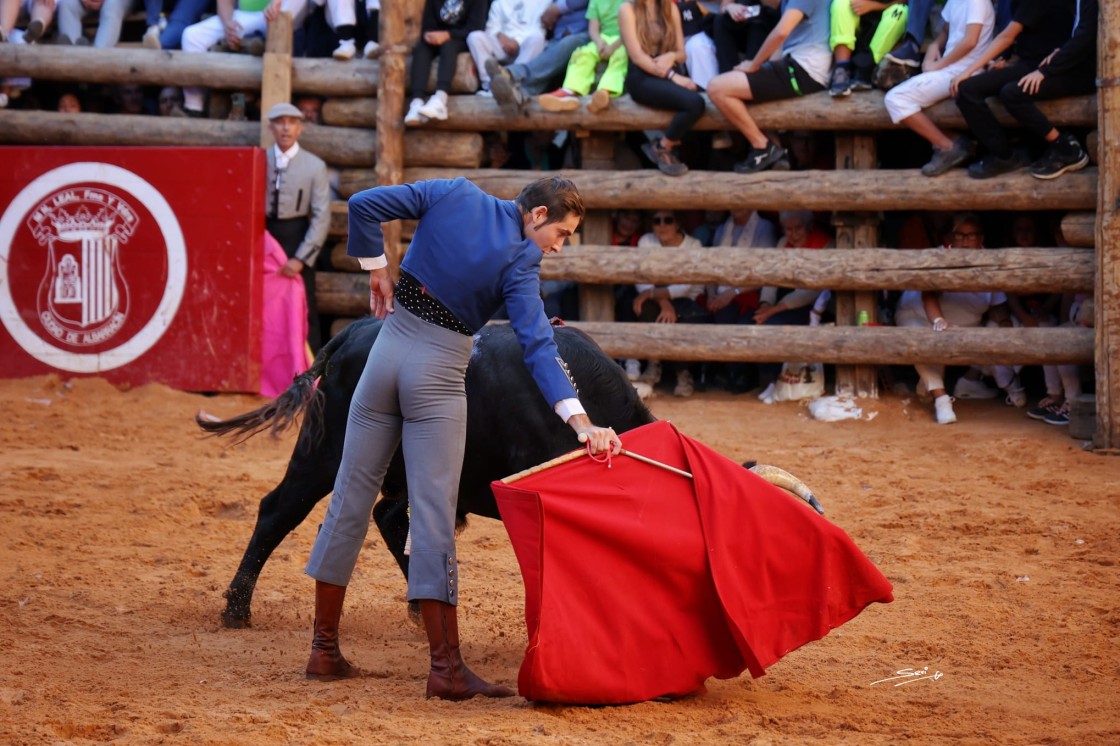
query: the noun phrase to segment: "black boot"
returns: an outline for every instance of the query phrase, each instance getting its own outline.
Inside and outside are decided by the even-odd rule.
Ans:
[[[360,671],[349,664],[340,652],[338,641],[338,627],[345,595],[346,587],[316,581],[316,591],[314,633],[311,655],[306,668],[306,678],[323,681],[330,681],[361,676]]]
[[[426,689],[426,698],[436,697],[448,700],[466,700],[478,695],[497,698],[514,696],[515,692],[505,687],[488,683],[477,676],[463,662],[460,652],[456,607],[437,600],[424,599],[420,601],[421,614],[428,635],[431,660],[431,666]]]

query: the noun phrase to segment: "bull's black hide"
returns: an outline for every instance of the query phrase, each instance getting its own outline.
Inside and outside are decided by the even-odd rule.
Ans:
[[[237,433],[247,436],[264,429],[281,429],[302,413],[303,423],[283,481],[261,500],[256,526],[236,574],[226,593],[227,605],[221,616],[226,627],[249,626],[252,596],[258,576],[271,553],[287,535],[307,517],[314,505],[331,491],[339,467],[350,401],[381,323],[370,319],[353,324],[322,348],[312,367],[275,401],[255,411],[222,422],[197,421],[203,429],[216,434]],[[468,404],[467,442],[458,505],[460,521],[469,513],[495,518],[499,516],[489,483],[579,447],[574,432],[551,411],[523,363],[521,349],[509,325],[487,326],[477,337],[466,380]],[[580,398],[593,422],[623,432],[655,420],[618,367],[587,335],[569,327],[556,327],[556,341],[578,387]],[[398,450],[386,477],[373,516],[384,540],[406,574],[407,558],[403,552],[408,525],[406,485],[403,460]]]

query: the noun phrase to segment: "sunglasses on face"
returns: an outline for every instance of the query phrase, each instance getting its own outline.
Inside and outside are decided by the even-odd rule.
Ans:
[[[662,217],[658,216],[654,216],[651,221],[653,225],[670,225],[675,223],[675,218],[671,216],[666,216]]]

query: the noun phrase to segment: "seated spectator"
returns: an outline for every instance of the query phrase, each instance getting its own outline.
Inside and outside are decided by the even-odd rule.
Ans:
[[[629,59],[625,85],[635,102],[655,108],[669,109],[676,112],[664,134],[642,145],[643,153],[664,173],[673,177],[686,173],[689,168],[679,159],[678,148],[684,136],[705,112],[705,102],[696,85],[684,72],[685,53],[680,13],[672,0],[635,0],[621,4],[619,11],[620,32]]]
[[[111,87],[111,97],[114,113],[137,115],[146,115],[151,113],[145,100],[144,90],[141,85],[133,83],[121,83]]]
[[[160,116],[168,116],[181,117],[185,116],[183,109],[184,102],[182,89],[176,86],[168,86],[161,89],[158,96],[158,110]]]
[[[904,291],[899,300],[895,321],[897,326],[918,327],[938,333],[957,327],[977,327],[983,323],[985,315],[1006,316],[1006,295],[1001,292],[954,292]],[[945,365],[924,363],[915,365],[919,376],[918,397],[932,396],[937,424],[948,424],[958,421],[952,406],[953,399],[947,393],[944,380]],[[982,248],[983,228],[978,218],[969,212],[954,217],[950,244],[945,248]]]
[[[421,37],[413,49],[409,92],[410,104],[404,120],[406,125],[418,125],[433,119],[442,121],[448,119],[447,99],[459,54],[468,50],[466,40],[470,32],[484,28],[487,11],[487,0],[465,0],[461,3],[445,3],[441,0],[426,0],[421,21]],[[426,103],[422,98],[427,90],[433,59],[438,58],[436,90]]]
[[[280,12],[290,13],[297,28],[309,8],[306,0],[235,0],[221,0],[217,0],[217,14],[187,27],[182,34],[182,47],[185,52],[207,52],[212,45],[224,40],[227,47],[234,51],[240,48],[243,39],[253,34],[263,34],[267,29],[267,24],[276,18]],[[203,117],[205,91],[200,87],[184,87],[184,112],[192,117]]]
[[[704,4],[698,0],[681,0],[677,3],[681,16],[682,30],[684,37],[686,60],[686,68],[690,77],[702,91],[708,84],[719,72],[715,44],[708,32],[712,29],[715,14],[708,11]]]
[[[190,25],[198,22],[204,13],[214,9],[214,0],[172,0],[171,12],[165,18],[163,14],[166,0],[145,0],[145,9],[147,29],[142,39],[143,47],[153,49],[176,49],[180,48],[183,31]]]
[[[515,63],[504,68],[497,60],[489,60],[484,67],[491,81],[491,91],[498,102],[519,112],[530,97],[548,91],[554,84],[554,79],[563,76],[573,51],[589,42],[588,23],[585,13],[589,0],[567,0],[567,2],[554,2],[545,9],[541,18],[542,27],[550,36],[543,51],[532,60],[524,64]]]
[[[774,0],[746,0],[740,2],[721,0],[719,12],[713,18],[711,34],[719,73],[731,72],[742,61],[756,59],[763,44],[778,22],[779,16],[779,3]]]
[[[375,57],[379,51],[378,43],[380,0],[364,0],[365,14],[363,19],[359,19],[357,4],[363,0],[315,0],[316,4],[325,3],[326,12],[323,19],[316,19],[315,39],[309,42],[304,51],[310,56],[326,56],[325,44],[337,41],[337,46],[330,54],[335,60],[346,61],[353,59],[357,54],[359,20],[364,22],[363,36],[367,39],[361,54],[366,59]]]
[[[831,33],[830,42],[834,60],[829,94],[834,97],[849,96],[853,90],[864,91],[871,90],[873,69],[904,35],[907,18],[906,0],[833,0],[831,7]]]
[[[988,96],[997,96],[1008,112],[1034,136],[1048,146],[1046,154],[1030,166],[1031,175],[1041,179],[1051,179],[1086,166],[1090,159],[1073,133],[1062,134],[1037,107],[1036,101],[1094,92],[1095,87],[1097,23],[1099,12],[1097,0],[1086,0],[1077,4],[1078,17],[1074,28],[1074,9],[1067,4],[1045,0],[1023,0],[1017,7],[1013,18],[982,55],[950,83],[957,103],[971,131],[987,151],[983,159],[968,168],[969,175],[974,178],[988,178],[1005,174],[1027,165],[1025,158],[1013,151],[1009,137],[987,104]],[[1001,64],[989,64],[1009,50],[1013,52],[1011,61]],[[975,76],[987,65],[990,69]]]
[[[119,39],[123,22],[131,6],[131,0],[57,0],[58,30],[61,37],[76,43],[83,38],[82,20],[89,14],[98,13],[98,21],[93,46],[99,48],[115,47]]]
[[[54,18],[56,5],[55,0],[0,0],[0,42],[17,41],[27,44],[35,43],[42,39]],[[13,34],[20,19],[21,11],[25,11],[28,22],[21,32]]]
[[[904,124],[931,143],[934,149],[932,159],[921,168],[922,175],[932,176],[943,174],[969,157],[968,142],[963,138],[951,139],[921,110],[948,97],[952,81],[982,55],[991,38],[994,21],[994,13],[990,0],[948,0],[941,13],[945,23],[937,37],[927,50],[921,73],[887,91],[884,102],[892,122]]]
[[[319,96],[309,95],[301,95],[295,97],[292,102],[301,112],[303,116],[304,123],[309,124],[318,125],[322,123],[322,110],[323,100]]]
[[[60,113],[81,113],[82,109],[81,102],[77,94],[70,92],[64,92],[59,97],[56,110]]]
[[[600,62],[606,62],[606,68],[600,77],[595,91],[588,104],[588,110],[595,114],[608,109],[612,97],[618,97],[623,91],[628,64],[628,55],[619,34],[618,10],[623,0],[590,0],[587,13],[590,42],[574,50],[570,58],[562,87],[539,97],[539,103],[544,110],[555,112],[576,110],[579,106],[579,97],[588,94],[595,83],[596,69]]]
[[[772,325],[809,325],[814,304],[823,291],[808,289],[784,288],[769,286],[761,288],[757,309],[744,313],[737,322]],[[814,249],[831,248],[834,244],[830,235],[815,225],[812,211],[786,210],[779,213],[779,222],[784,235],[777,241],[777,249]],[[758,384],[763,387],[758,399],[766,403],[773,403],[775,384],[781,372],[782,363],[758,363]]]
[[[493,0],[484,29],[471,32],[467,37],[467,44],[481,79],[478,94],[491,95],[490,74],[486,68],[492,60],[500,64],[527,64],[543,51],[546,41],[541,19],[549,0]]]
[[[895,64],[911,68],[920,68],[923,60],[921,48],[932,11],[933,0],[907,0],[907,17],[905,33],[895,48],[885,55],[885,59]]]
[[[663,286],[655,286],[651,284],[635,284],[637,293],[632,303],[633,314],[639,322],[673,323],[710,323],[710,316],[696,300],[704,288],[696,285],[678,284]],[[700,242],[683,231],[675,213],[670,210],[657,210],[652,217],[652,232],[642,236],[638,244],[639,248],[655,246],[678,247],[684,250],[702,248]],[[678,364],[676,374],[675,396],[688,397],[694,392],[693,376],[687,364]],[[661,380],[661,362],[652,359],[638,380],[654,385]]]
[[[1032,409],[1027,412],[1028,417],[1058,426],[1069,424],[1070,403],[1081,395],[1081,384],[1080,367],[1076,365],[1044,365],[1043,369],[1047,395]],[[1061,327],[1092,327],[1092,315],[1084,313],[1086,300],[1092,297],[1085,294],[1067,294],[1062,295],[1058,317]]]
[[[699,240],[704,247],[708,247],[713,246],[719,233],[727,220],[729,212],[725,210],[704,210],[702,222],[691,231],[691,234]]]
[[[784,150],[763,133],[749,113],[746,104],[747,100],[760,102],[794,97],[824,90],[828,83],[831,58],[829,47],[829,0],[783,0],[781,18],[765,40],[755,56],[712,79],[708,91],[711,100],[748,141],[753,149],[745,160],[735,165],[735,172],[744,174],[760,172],[771,168],[786,156]],[[780,48],[783,54],[781,63],[769,60]]]

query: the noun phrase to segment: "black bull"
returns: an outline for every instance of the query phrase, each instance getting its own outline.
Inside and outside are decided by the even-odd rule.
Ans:
[[[250,625],[252,594],[263,566],[280,542],[308,516],[314,505],[332,490],[340,463],[350,402],[382,322],[371,318],[353,324],[323,347],[309,370],[296,378],[292,385],[274,401],[254,411],[221,422],[195,418],[201,428],[213,434],[237,433],[245,438],[266,429],[279,433],[303,414],[302,424],[288,468],[281,483],[261,500],[255,529],[228,590],[222,620],[226,627],[245,627]],[[467,441],[457,508],[460,523],[468,513],[500,519],[489,483],[579,447],[574,433],[548,406],[523,363],[520,345],[508,324],[485,327],[477,337],[466,379],[468,406]],[[593,422],[621,433],[655,420],[618,367],[588,336],[570,327],[556,327],[556,343],[578,387],[581,400]],[[386,544],[407,577],[407,559],[404,550],[408,529],[406,480],[402,455],[398,449],[381,488],[383,497],[376,505],[372,516]]]

